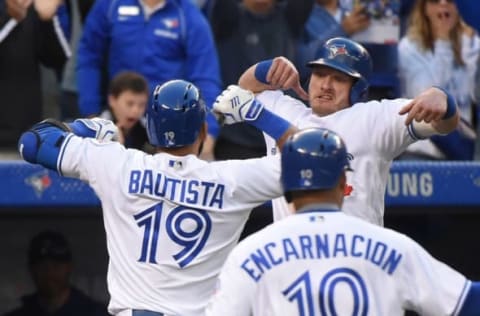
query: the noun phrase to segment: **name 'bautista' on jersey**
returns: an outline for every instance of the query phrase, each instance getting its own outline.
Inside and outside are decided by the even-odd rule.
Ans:
[[[211,207],[222,209],[225,189],[223,184],[192,179],[179,179],[167,176],[167,175],[147,169],[145,170],[132,170],[130,174],[130,178],[128,186],[128,192],[132,194],[143,194],[150,195],[155,197],[164,198],[182,203],[195,204],[196,206]]]
[[[342,257],[352,257],[369,261],[390,275],[395,271],[402,258],[402,254],[394,248],[390,249],[387,244],[356,234],[349,236],[343,233],[339,233],[334,235],[323,234],[307,235],[301,235],[294,238],[284,238],[277,242],[272,241],[261,246],[252,253],[242,262],[241,267],[255,282],[259,281],[264,273],[275,266],[294,260],[310,260],[314,259],[327,260]]]

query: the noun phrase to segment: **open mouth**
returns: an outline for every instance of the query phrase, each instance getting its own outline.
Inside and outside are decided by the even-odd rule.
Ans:
[[[329,101],[333,100],[333,96],[331,95],[320,95],[315,98],[318,99],[322,101]]]
[[[437,14],[437,17],[440,19],[446,19],[450,18],[451,15],[450,12],[444,11],[445,12],[441,12]]]

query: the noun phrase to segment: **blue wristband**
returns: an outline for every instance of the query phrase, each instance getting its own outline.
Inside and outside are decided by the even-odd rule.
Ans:
[[[291,124],[286,120],[264,108],[257,119],[253,121],[246,121],[250,124],[265,132],[270,136],[277,140],[288,130]]]
[[[436,88],[442,91],[446,94],[447,98],[447,109],[443,117],[442,116],[442,120],[444,120],[448,119],[452,117],[456,114],[457,110],[457,106],[454,97],[443,88],[438,86],[433,86]]]
[[[255,78],[262,83],[266,84],[270,84],[269,83],[267,80],[267,75],[270,68],[273,62],[273,59],[268,59],[270,60],[265,60],[261,62],[258,63],[255,69]]]

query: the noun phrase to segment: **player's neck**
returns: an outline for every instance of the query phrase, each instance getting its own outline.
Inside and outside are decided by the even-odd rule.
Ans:
[[[305,192],[305,194],[300,194],[293,197],[293,203],[296,210],[300,209],[308,205],[315,204],[335,204],[340,208],[342,203],[343,197],[338,196],[337,192],[333,191],[327,191],[321,190],[323,191],[310,191],[309,193]]]
[[[168,154],[176,156],[177,156],[198,155],[199,151],[199,145],[196,143],[190,145],[181,147],[173,148],[159,148],[158,147],[157,152],[169,153]]]

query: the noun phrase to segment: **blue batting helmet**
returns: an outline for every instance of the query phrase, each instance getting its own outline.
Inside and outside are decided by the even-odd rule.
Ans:
[[[321,46],[316,55],[318,56],[316,60],[312,61],[307,64],[310,68],[319,65],[330,67],[346,74],[357,80],[353,85],[350,92],[350,106],[360,101],[366,101],[369,86],[368,79],[372,71],[372,63],[371,58],[367,50],[361,44],[349,39],[340,37],[336,37],[328,40]]]
[[[189,145],[195,141],[199,134],[201,127],[205,121],[206,109],[197,87],[191,83],[183,80],[172,80],[156,87],[153,94],[153,102],[147,109],[146,115],[147,125],[147,134],[150,142],[153,146],[160,147],[179,147]]]
[[[281,163],[282,167],[282,183],[285,192],[305,190],[328,189],[335,187],[339,180],[342,173],[346,170],[351,170],[347,150],[343,141],[335,132],[321,128],[309,128],[300,131],[291,136],[286,142],[282,149]]]

